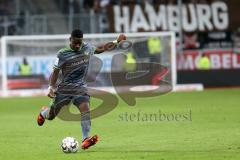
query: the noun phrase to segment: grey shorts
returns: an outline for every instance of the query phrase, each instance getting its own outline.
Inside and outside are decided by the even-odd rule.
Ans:
[[[56,118],[54,117],[58,114],[62,107],[63,107],[70,104],[72,102],[75,106],[79,107],[82,103],[87,102],[89,103],[90,97],[88,94],[78,95],[66,95],[58,93],[56,93],[56,97],[55,97],[50,105],[50,111],[49,116],[50,114],[50,119]]]
[[[77,105],[77,107],[81,105],[81,103],[85,102],[89,102],[90,98],[91,97],[87,94],[79,95],[66,95],[58,93],[56,93],[56,97],[53,100],[51,107],[59,107],[70,104],[72,102],[76,107]]]

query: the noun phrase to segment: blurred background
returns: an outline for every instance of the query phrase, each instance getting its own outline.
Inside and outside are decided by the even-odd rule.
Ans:
[[[110,160],[114,159],[135,160],[143,159],[156,160],[182,159],[187,160],[224,160],[228,159],[239,160],[240,156],[239,100],[240,90],[240,0],[0,0],[0,128],[0,159],[23,160],[53,159],[64,160],[76,157],[81,160],[86,159],[99,159]],[[42,127],[37,126],[36,119],[40,108],[49,104],[50,99],[46,96],[48,81],[58,50],[69,44],[69,35],[72,29],[80,28],[84,33],[84,40],[94,45],[100,44],[115,40],[120,33],[127,34],[128,40],[112,50],[92,57],[89,69],[88,82],[90,87],[99,87],[107,92],[98,92],[97,96],[91,95],[91,112],[101,116],[93,120],[91,133],[100,135],[100,142],[89,151],[83,151],[70,155],[64,155],[59,146],[63,138],[67,136],[76,137],[81,143],[81,131],[79,122],[62,121],[58,118]],[[75,108],[71,107],[71,111],[77,116],[80,112]],[[173,90],[187,91],[189,92],[170,92]],[[108,93],[116,91],[118,95]],[[100,110],[104,108],[104,113],[100,114]]]
[[[151,37],[147,37],[141,42],[137,42],[134,46],[132,52],[127,55],[131,62],[131,55],[136,61],[145,62],[149,62],[160,61],[164,66],[168,67],[173,65],[173,61],[167,55],[160,58],[154,53],[154,44],[158,54],[169,52],[172,47],[176,48],[176,74],[176,84],[202,84],[205,88],[228,87],[235,87],[240,86],[240,20],[238,17],[240,4],[240,0],[147,0],[143,1],[139,0],[35,0],[0,0],[0,36],[37,35],[54,35],[69,34],[72,29],[79,28],[85,33],[89,34],[100,33],[127,33],[150,32],[166,32],[171,31],[175,33],[176,38],[175,46],[170,46],[169,45],[171,38],[160,38],[154,41]],[[54,40],[54,43],[45,41],[45,43],[36,41],[31,43],[31,51],[26,50],[27,43],[29,46],[31,40],[19,42],[12,40],[7,43],[7,48],[6,52],[8,59],[6,64],[7,79],[17,79],[25,74],[37,75],[39,84],[46,84],[51,70],[45,70],[51,67],[54,55],[59,47],[63,46],[68,40],[62,40]],[[42,63],[34,61],[34,55],[39,54],[45,55],[45,51],[53,56],[41,57]],[[113,64],[107,60],[113,58],[108,56],[103,56],[105,62],[107,62],[108,66],[104,65],[106,71]],[[54,47],[43,51],[32,47],[39,45],[46,48]],[[11,89],[19,89],[19,84],[15,86],[15,80]],[[90,39],[92,43],[96,44],[103,41]],[[115,37],[107,37],[104,41],[112,40]],[[2,64],[0,70],[1,75],[4,67]],[[28,85],[32,88],[38,88],[39,87]],[[166,79],[172,81],[171,77]],[[35,67],[39,65],[44,67]]]

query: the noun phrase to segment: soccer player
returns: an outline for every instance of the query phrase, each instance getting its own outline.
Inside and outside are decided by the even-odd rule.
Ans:
[[[89,58],[94,54],[98,54],[108,50],[109,46],[117,45],[121,41],[126,39],[126,36],[124,34],[120,34],[118,38],[112,42],[109,42],[105,44],[95,47],[90,44],[83,41],[83,32],[78,29],[72,31],[70,38],[70,45],[62,49],[58,52],[56,60],[54,64],[53,70],[49,80],[48,97],[53,98],[52,104],[49,107],[43,106],[37,118],[38,125],[41,126],[44,124],[45,120],[53,120],[58,114],[62,107],[71,103],[71,102],[80,110],[81,114],[82,141],[82,149],[87,149],[91,146],[97,143],[99,137],[96,135],[89,137],[88,135],[91,127],[90,110],[89,103],[90,97],[87,92],[86,87],[86,77],[89,64]],[[59,84],[56,83],[59,79],[60,71],[61,73],[61,78]]]

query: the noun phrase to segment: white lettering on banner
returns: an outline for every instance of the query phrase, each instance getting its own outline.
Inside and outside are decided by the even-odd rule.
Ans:
[[[211,68],[214,69],[220,69],[221,67],[220,56],[215,54],[210,56]]]
[[[160,5],[159,8],[159,9],[158,13],[156,13],[153,7],[153,6],[148,3],[147,3],[145,7],[145,12],[147,13],[149,20],[150,25],[150,29],[153,31],[157,29],[157,28],[161,28],[163,30],[167,30],[167,24],[166,7],[164,5]]]
[[[212,5],[212,9],[213,17],[212,15],[213,21],[213,22],[216,28],[220,30],[223,30],[227,28],[229,23],[228,15],[226,14],[228,9],[226,4],[224,3],[213,3]]]
[[[187,18],[183,18],[182,22],[183,28],[186,30],[184,31],[192,32],[196,30],[197,30],[198,25],[196,15],[195,9],[193,4],[190,4],[188,5],[189,9],[189,14],[190,20],[188,20],[187,6],[185,5],[183,5],[183,8],[182,13],[183,17],[185,17]]]
[[[231,62],[231,58],[232,58],[230,54],[226,54],[222,55],[222,68],[227,69],[233,68],[232,67]]]
[[[187,69],[192,70],[195,68],[193,58],[192,56],[183,57],[185,56],[180,56],[178,63],[178,69],[183,70]]]
[[[173,5],[169,5],[168,8],[168,24],[169,30],[174,31],[179,31],[180,27],[179,21],[180,23],[178,16],[179,18],[179,10],[177,6]]]
[[[199,54],[195,57],[194,62],[194,67],[197,68],[198,66],[199,61],[201,57],[201,54]]]
[[[212,30],[213,28],[213,27],[210,21],[211,15],[211,11],[209,6],[205,4],[199,4],[197,7],[197,12],[199,19],[199,30],[202,31],[207,30],[205,29],[209,30]],[[205,27],[206,25],[206,29]]]
[[[152,5],[147,3],[145,6],[144,11],[139,5],[135,5],[131,13],[129,6],[123,6],[122,8],[119,6],[113,6],[114,18],[114,27],[116,32],[135,32],[140,29],[144,29],[146,31],[156,31],[157,29],[166,30],[178,31],[180,27],[179,20],[179,10],[177,5],[159,5],[156,11]],[[228,8],[225,2],[214,2],[211,4],[194,4],[192,3],[183,5],[182,10],[182,27],[184,31],[192,32],[197,30],[204,31],[211,31],[215,29],[220,30],[224,30],[228,28],[229,24]]]
[[[233,68],[240,68],[240,56],[238,57],[235,53],[233,56]]]
[[[185,61],[184,56],[182,55],[178,55],[177,64],[177,69],[180,70],[184,70],[187,68],[184,67]]]
[[[141,9],[140,5],[136,5],[134,11],[132,19],[131,27],[131,31],[133,32],[137,32],[139,28],[140,29],[141,28],[145,30],[149,30],[149,26],[144,15],[142,10]]]
[[[121,32],[122,29],[121,29],[123,25],[123,29],[125,32],[129,32],[130,28],[129,30],[130,27],[129,26],[129,7],[124,6],[122,9],[123,13],[123,16],[121,16],[121,14],[120,7],[118,6],[114,6],[114,11],[115,25],[115,29],[117,32]]]

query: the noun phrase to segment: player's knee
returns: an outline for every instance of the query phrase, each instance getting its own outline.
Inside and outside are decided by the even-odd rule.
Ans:
[[[49,115],[47,119],[50,120],[51,120],[55,119],[56,115],[52,113],[49,113]]]
[[[82,112],[89,112],[90,111],[89,104],[88,102],[82,102],[84,103],[80,103],[82,104],[78,106],[78,107],[81,113]]]
[[[52,120],[56,117],[51,116],[53,117],[48,117],[48,120]]]

